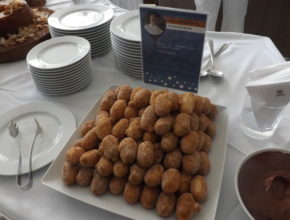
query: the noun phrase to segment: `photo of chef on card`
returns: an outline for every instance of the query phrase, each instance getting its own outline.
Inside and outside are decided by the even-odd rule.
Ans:
[[[163,7],[140,5],[140,16],[142,43],[142,51],[144,82],[172,88],[196,92],[198,91],[199,78],[203,49],[206,27],[206,23],[207,15],[190,10],[176,9]]]

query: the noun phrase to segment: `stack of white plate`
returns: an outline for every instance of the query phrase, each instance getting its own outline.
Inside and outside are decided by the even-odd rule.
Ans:
[[[73,36],[65,36],[63,37],[55,38],[42,42],[30,50],[26,58],[27,64],[35,84],[38,90],[45,95],[54,96],[68,95],[76,92],[86,87],[91,82],[91,66],[90,43],[84,38]]]
[[[137,77],[143,77],[142,63],[141,42],[141,35],[139,13],[138,9],[133,11],[130,11],[123,14],[113,20],[110,27],[111,35],[112,47],[114,54],[115,60],[118,68],[123,71],[130,75]]]
[[[57,10],[53,14],[49,16],[48,21],[49,29],[52,37],[56,37],[68,35],[72,35],[81,37],[86,38],[90,42],[91,46],[91,53],[92,57],[98,56],[107,52],[111,49],[110,30],[110,24],[113,18],[114,14],[113,10],[107,6],[91,4],[85,5],[75,5],[71,7]]]

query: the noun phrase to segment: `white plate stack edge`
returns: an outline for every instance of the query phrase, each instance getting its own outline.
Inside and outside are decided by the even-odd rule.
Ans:
[[[91,51],[90,43],[84,38],[73,36],[65,36],[63,37],[53,38],[39,44],[30,50],[26,57],[27,65],[37,89],[44,95],[53,96],[59,96],[72,94],[85,88],[91,81]]]
[[[49,29],[52,37],[68,36],[77,36],[82,37],[86,39],[90,42],[91,46],[91,56],[94,57],[101,55],[108,52],[111,48],[110,31],[110,24],[113,18],[114,14],[113,10],[107,6],[92,4],[88,4],[84,5],[75,5],[68,8],[63,8],[56,11],[51,15],[49,16],[48,21]]]
[[[141,45],[141,35],[139,13],[138,9],[133,11],[130,11],[123,14],[113,20],[110,27],[111,34],[112,48],[117,68],[121,70],[129,75],[140,78],[144,77],[143,76],[142,60]]]

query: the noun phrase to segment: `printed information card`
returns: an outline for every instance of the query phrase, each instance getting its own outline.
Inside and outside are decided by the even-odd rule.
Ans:
[[[207,15],[190,10],[179,9],[163,7],[140,5],[140,16],[142,43],[142,54],[143,64],[144,82],[172,88],[196,92],[198,91],[199,77],[202,58],[206,26]]]

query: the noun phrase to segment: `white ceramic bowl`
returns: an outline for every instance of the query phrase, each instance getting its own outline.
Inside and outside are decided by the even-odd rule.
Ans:
[[[239,179],[241,171],[241,170],[246,163],[247,162],[253,157],[263,153],[270,152],[278,152],[288,154],[290,159],[290,150],[282,148],[267,148],[265,149],[258,150],[250,154],[243,159],[239,165],[236,171],[235,178],[235,188],[238,199],[245,212],[248,216],[250,219],[254,220],[254,217],[253,217],[248,209],[247,204],[245,204],[240,193],[239,183]]]

